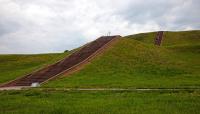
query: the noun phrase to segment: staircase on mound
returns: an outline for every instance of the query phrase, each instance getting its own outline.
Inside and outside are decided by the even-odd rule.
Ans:
[[[80,65],[81,63],[85,61],[92,56],[94,56],[95,53],[102,48],[107,44],[117,38],[122,37],[120,36],[103,36],[88,44],[82,48],[78,51],[74,53],[62,60],[54,64],[40,70],[27,75],[21,78],[15,80],[3,85],[3,86],[0,87],[7,87],[24,86],[31,86],[31,84],[36,83],[42,83],[49,80],[50,79],[54,78],[59,75],[63,73],[69,72],[71,70],[76,66]]]
[[[160,46],[162,42],[164,32],[163,31],[159,31],[159,33],[158,31],[155,39],[155,45],[156,45]]]

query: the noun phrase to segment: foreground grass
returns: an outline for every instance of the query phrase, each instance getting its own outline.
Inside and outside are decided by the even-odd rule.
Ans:
[[[57,114],[113,114],[136,114],[134,113],[143,114],[199,114],[200,100],[200,91],[194,91],[186,92],[188,91],[176,92],[144,92],[112,91],[79,91],[42,91],[36,90],[34,91],[20,91],[0,92],[0,113],[5,114],[13,114],[11,113],[20,114],[42,114],[46,113]]]
[[[31,55],[0,55],[0,83],[3,83],[12,80],[16,78],[24,75],[33,71],[37,69],[39,69],[47,65],[54,63],[59,60],[63,58],[68,54],[66,53],[62,53],[58,54],[49,54]]]

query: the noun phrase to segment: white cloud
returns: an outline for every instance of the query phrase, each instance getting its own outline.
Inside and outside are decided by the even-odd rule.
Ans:
[[[145,32],[159,30],[161,29],[172,30],[199,29],[198,19],[200,18],[198,0],[168,0],[167,2],[164,0],[124,0],[53,0],[0,0],[0,53],[37,53],[60,52],[66,49],[72,49],[105,34],[110,31],[113,34],[127,35],[141,32]]]

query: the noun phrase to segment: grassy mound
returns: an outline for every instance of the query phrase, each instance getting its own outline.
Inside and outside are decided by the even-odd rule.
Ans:
[[[200,38],[199,36],[200,32],[194,31],[189,32],[169,32],[165,33],[165,39],[163,42],[164,47],[159,47],[152,45],[154,41],[155,33],[142,34],[130,36],[120,39],[120,41],[102,55],[98,57],[94,60],[82,70],[67,77],[63,76],[58,79],[44,85],[44,87],[49,87],[84,88],[105,88],[109,87],[114,88],[193,88],[200,87],[200,70],[200,63],[199,58],[200,58],[198,42]],[[174,36],[174,33],[177,37],[175,39],[170,36]],[[190,38],[195,33],[195,37]],[[182,39],[179,43],[178,39]]]
[[[109,49],[102,55],[96,58],[88,65],[82,70],[67,77],[63,76],[44,85],[44,87],[63,87],[72,88],[76,87],[87,88],[100,88],[104,87],[129,88],[174,88],[178,87],[185,88],[195,87],[195,88],[200,86],[199,74],[200,64],[199,57],[200,59],[200,31],[186,31],[182,32],[165,32],[163,42],[161,47],[154,46],[154,40],[156,33],[154,32],[150,33],[146,33],[128,36],[119,40],[119,42]],[[65,53],[61,54],[54,54],[32,55],[0,55],[0,83],[15,79],[16,78],[53,63],[65,57],[69,53]]]

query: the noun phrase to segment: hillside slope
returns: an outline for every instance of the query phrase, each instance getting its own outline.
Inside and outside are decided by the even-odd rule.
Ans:
[[[48,54],[30,55],[0,55],[0,84],[8,81],[13,80],[24,75],[33,71],[37,69],[39,69],[47,65],[54,63],[59,60],[65,57],[69,53],[62,53],[58,54]]]
[[[199,45],[200,41],[200,30],[192,30],[194,31],[189,31],[173,32],[165,31],[164,33],[164,37],[162,42],[162,46],[168,47],[167,46],[184,45]],[[144,33],[133,35],[126,36],[126,38],[130,38],[133,39],[146,43],[150,44],[154,44],[154,39],[156,35],[156,32],[152,32],[150,33]]]
[[[165,33],[163,44],[164,46],[160,47],[152,45],[154,43],[155,33],[149,33],[130,36],[121,39],[111,48],[102,55],[98,57],[94,60],[82,70],[67,77],[63,76],[43,86],[46,87],[61,87],[72,88],[76,87],[83,88],[105,88],[109,87],[114,88],[200,88],[200,68],[199,39],[200,31],[191,31],[189,32],[169,32]],[[175,38],[174,33],[176,36]]]
[[[76,70],[78,67],[82,67],[85,63],[86,65],[90,59],[94,58],[94,56],[95,56],[106,48],[106,47],[119,38],[121,38],[121,36],[103,36],[95,40],[87,45],[83,47],[79,50],[73,53],[69,56],[68,56],[64,59],[57,62],[53,64],[36,71],[28,74],[27,75],[10,82],[3,85],[0,87],[21,87],[30,86],[34,83],[36,83],[36,82],[41,84],[54,78],[64,73],[69,73],[74,71],[72,70]]]

